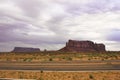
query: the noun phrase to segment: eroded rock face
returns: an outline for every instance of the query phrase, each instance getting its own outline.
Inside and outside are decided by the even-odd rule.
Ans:
[[[66,46],[58,51],[66,51],[75,52],[88,51],[105,51],[105,45],[103,44],[97,44],[91,41],[78,41],[74,40],[69,40],[66,44]]]
[[[13,51],[11,52],[40,52],[40,49],[38,48],[34,48],[22,47],[15,47]]]

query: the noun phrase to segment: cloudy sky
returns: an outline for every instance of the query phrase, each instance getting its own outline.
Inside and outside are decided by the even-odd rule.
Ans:
[[[0,51],[11,51],[15,46],[30,47],[37,47],[41,49],[42,50],[46,49],[51,50],[55,50],[59,49],[64,46],[66,41],[68,41],[68,39],[79,40],[90,40],[99,43],[103,43],[106,45],[106,49],[109,50],[120,50],[120,0],[0,0]]]

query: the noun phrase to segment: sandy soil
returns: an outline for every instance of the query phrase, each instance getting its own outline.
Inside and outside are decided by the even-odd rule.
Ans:
[[[22,72],[24,71],[0,71],[0,78],[7,78],[22,79],[29,79],[44,80],[120,80],[120,73],[119,71],[115,71],[101,72],[46,72],[40,71],[34,72],[26,71]]]

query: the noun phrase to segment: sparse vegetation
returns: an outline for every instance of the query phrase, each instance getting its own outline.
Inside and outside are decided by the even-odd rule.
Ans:
[[[32,60],[32,58],[26,58],[22,61],[29,62],[33,61]]]
[[[79,53],[73,52],[75,53],[67,52],[59,52],[42,51],[44,52],[34,53],[11,53],[13,52],[9,53],[0,53],[0,61],[6,61],[23,62],[38,62],[55,61],[75,61],[80,60],[84,61],[99,60],[103,61],[108,60],[120,60],[120,52],[100,52],[102,53],[94,52],[90,53],[84,52]],[[25,71],[26,72],[18,71],[0,71],[0,78],[10,78],[19,79],[17,78],[24,79],[28,79],[45,80],[120,80],[120,74],[119,70],[118,72],[44,72],[41,70],[42,71],[33,72],[27,71],[29,72]],[[108,65],[112,65],[112,63],[110,62],[108,62],[104,64]]]
[[[90,79],[94,79],[93,75],[91,73],[89,76]]]
[[[102,60],[100,61],[109,60],[120,60],[120,52],[94,52],[90,53],[84,52],[79,53],[73,52],[75,53],[69,52],[59,52],[55,51],[57,52],[47,51],[46,52],[42,51],[44,52],[34,53],[11,53],[13,52],[9,53],[0,53],[0,61],[17,61],[21,62],[19,61],[24,62],[40,62],[44,61],[42,62],[47,61],[69,61],[73,60],[71,61],[78,60],[83,60],[81,61],[87,60],[85,61],[90,60]]]
[[[53,61],[52,57],[51,59],[50,57],[49,61]]]
[[[44,80],[120,80],[120,73],[119,71],[117,72],[118,71],[114,72],[40,72],[42,71],[38,72],[40,71],[35,72],[25,71],[26,72],[18,71],[0,71],[0,78],[7,78],[22,79],[29,79]]]

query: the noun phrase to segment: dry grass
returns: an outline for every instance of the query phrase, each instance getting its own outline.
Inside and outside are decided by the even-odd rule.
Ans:
[[[42,71],[38,72],[34,72],[24,71],[26,72],[20,71],[0,71],[0,78],[7,78],[22,79],[30,79],[45,80],[120,80],[120,73],[119,71],[117,72],[118,71],[114,72],[44,72]]]
[[[106,52],[100,53],[96,52],[92,53],[93,52],[89,53],[91,52],[87,53],[76,53],[60,52],[41,52],[37,53],[0,53],[0,61],[15,61],[30,62],[35,62],[40,61],[38,62],[51,61],[69,61],[73,60],[71,61],[76,60],[86,60],[84,61],[89,60],[120,60],[120,52]]]
[[[75,53],[59,52],[41,52],[39,53],[0,53],[0,61],[14,61],[18,62],[16,61],[27,62],[36,62],[40,61],[38,62],[51,61],[66,61],[83,60],[83,61],[90,60],[120,60],[120,52],[110,52],[96,53],[98,52],[94,53]],[[119,70],[118,72],[42,72],[44,71],[37,72],[23,71],[25,72],[21,71],[0,71],[0,78],[10,78],[19,79],[17,78],[22,79],[29,79],[46,80],[120,80],[120,74]]]

